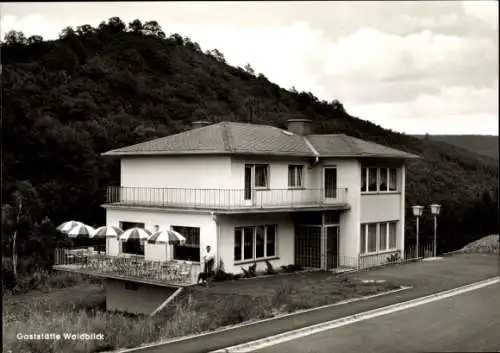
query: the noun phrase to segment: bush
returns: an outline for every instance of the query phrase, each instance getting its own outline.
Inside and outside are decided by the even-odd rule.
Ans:
[[[291,273],[295,272],[302,271],[304,270],[302,266],[294,264],[289,264],[291,265],[281,266],[281,267],[285,273]]]
[[[388,256],[387,261],[389,263],[396,263],[400,261],[400,257],[399,253],[394,253],[396,254],[392,254],[389,258]]]
[[[277,273],[274,269],[271,263],[267,260],[266,261],[266,273],[270,275],[276,274]]]
[[[253,265],[249,266],[248,270],[247,270],[242,267],[241,268],[244,274],[244,278],[249,278],[256,277],[256,269],[257,265],[255,262]]]

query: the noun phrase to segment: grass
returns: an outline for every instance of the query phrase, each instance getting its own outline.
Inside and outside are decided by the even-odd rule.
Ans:
[[[338,276],[324,272],[312,272],[229,282],[215,283],[210,287],[194,287],[187,289],[184,293],[174,304],[155,317],[108,312],[104,311],[104,291],[102,286],[87,282],[71,288],[51,290],[45,293],[39,291],[22,295],[4,298],[4,311],[3,322],[4,326],[3,345],[4,351],[61,352],[93,352],[138,346],[142,344],[206,331],[247,321],[271,317],[279,314],[336,302],[344,299],[363,296],[393,289],[398,286],[388,283],[363,283],[354,277]],[[61,340],[29,341],[17,340],[15,336],[18,332],[31,333],[61,333],[65,332],[82,333],[103,333],[106,338],[102,341],[83,341]]]

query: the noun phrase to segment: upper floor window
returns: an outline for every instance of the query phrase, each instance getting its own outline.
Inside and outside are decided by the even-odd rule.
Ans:
[[[265,164],[259,164],[255,165],[255,187],[268,187],[269,183],[268,173],[269,165]]]
[[[361,192],[384,192],[397,191],[397,168],[384,168],[370,167],[368,168],[362,168],[361,177]]]
[[[269,185],[269,164],[245,164],[245,188],[248,189],[253,187],[260,188],[267,188]]]
[[[288,186],[291,188],[298,188],[303,187],[303,166],[301,165],[289,165],[288,168]]]

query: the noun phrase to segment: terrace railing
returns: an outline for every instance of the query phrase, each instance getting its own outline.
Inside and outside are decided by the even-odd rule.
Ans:
[[[223,209],[255,209],[299,207],[319,207],[346,204],[347,200],[347,188],[327,190],[323,189],[254,189],[250,190],[238,189],[203,189],[169,188],[127,187],[112,186],[107,188],[107,202],[111,204],[119,204],[133,206],[172,207]]]
[[[146,280],[168,284],[194,284],[197,276],[200,271],[200,266],[196,263],[172,261],[170,262],[148,260],[141,256],[110,256],[96,251],[90,252],[86,249],[67,249],[57,248],[55,252],[54,266],[58,269],[76,270],[80,272],[108,277],[128,279],[134,278],[141,280]]]

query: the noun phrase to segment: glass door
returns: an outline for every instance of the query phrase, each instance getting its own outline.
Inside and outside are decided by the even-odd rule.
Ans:
[[[324,168],[324,195],[325,199],[335,199],[337,196],[337,169],[334,167],[328,167]]]

